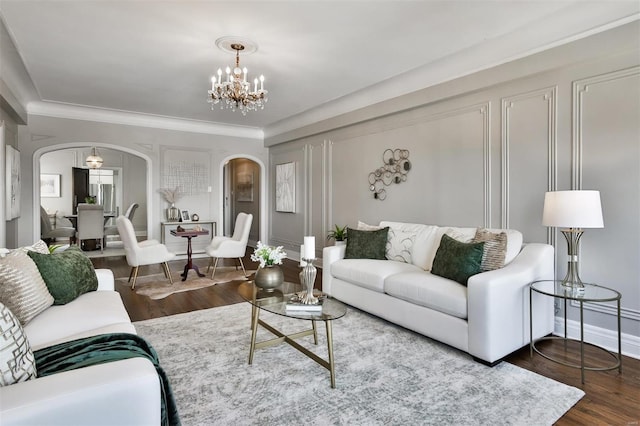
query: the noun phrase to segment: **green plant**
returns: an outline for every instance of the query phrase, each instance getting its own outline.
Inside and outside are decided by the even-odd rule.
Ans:
[[[48,246],[49,253],[52,253],[58,248],[63,246],[58,244],[55,244]]]
[[[85,203],[90,204],[96,204],[96,197],[94,196],[87,196],[89,197],[85,197]]]
[[[329,232],[327,236],[327,240],[329,240],[333,239],[336,241],[343,241],[347,239],[347,226],[341,227],[335,224],[335,228]]]

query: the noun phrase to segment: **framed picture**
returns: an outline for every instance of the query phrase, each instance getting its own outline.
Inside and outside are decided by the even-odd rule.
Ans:
[[[186,221],[190,221],[190,216],[188,211],[187,210],[183,210],[181,213],[181,221],[186,222]]]
[[[253,188],[254,178],[253,173],[249,172],[242,172],[237,174],[236,181],[236,200],[240,202],[253,202]]]
[[[41,197],[47,197],[51,198],[56,197],[61,197],[60,186],[61,178],[61,174],[40,174],[40,193]]]
[[[20,157],[20,152],[10,145],[6,145],[5,154],[5,168],[6,172],[5,181],[5,192],[6,196],[5,211],[6,220],[9,220],[20,217],[21,180]]]
[[[281,212],[295,212],[295,162],[290,162],[288,163],[280,164],[276,165],[276,211]]]

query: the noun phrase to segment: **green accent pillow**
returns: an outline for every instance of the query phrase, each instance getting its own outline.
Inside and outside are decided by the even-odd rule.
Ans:
[[[345,255],[345,259],[377,259],[386,260],[385,255],[389,226],[381,229],[373,231],[366,231],[349,228],[347,228],[347,241]]]
[[[63,252],[48,254],[42,254],[34,252],[27,252],[36,264],[45,283],[54,300],[54,305],[63,305],[70,302],[86,292],[98,290],[98,280],[93,266],[89,258],[76,246],[72,246]]]
[[[470,243],[466,243],[460,242],[444,234],[442,238],[434,259],[431,271],[433,274],[456,281],[466,286],[469,277],[482,272],[481,265],[484,249],[484,242]]]

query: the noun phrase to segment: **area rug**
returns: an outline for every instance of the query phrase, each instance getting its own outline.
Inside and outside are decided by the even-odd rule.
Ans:
[[[133,323],[138,332],[154,346],[170,379],[184,425],[402,425],[433,424],[548,425],[557,420],[584,395],[582,391],[504,362],[493,368],[474,362],[469,355],[354,309],[349,309],[346,316],[334,322],[333,329],[336,370],[336,388],[332,390],[328,371],[286,344],[256,350],[252,366],[247,365],[250,340],[250,304],[239,304],[198,311]],[[287,333],[309,326],[309,322],[263,313],[260,317]],[[327,355],[324,327],[319,326],[319,346],[313,346],[312,335],[298,341],[326,359]],[[261,329],[258,341],[273,338],[271,334]]]
[[[137,294],[143,295],[155,300],[164,298],[176,293],[199,289],[226,282],[240,280],[242,281],[247,280],[242,269],[236,270],[235,267],[218,267],[214,279],[210,279],[210,273],[205,275],[205,277],[198,277],[194,270],[189,270],[187,280],[182,282],[181,271],[172,271],[173,284],[162,274],[156,274],[138,277],[136,281],[135,290]],[[115,281],[120,285],[130,286],[128,278],[119,278]],[[247,270],[247,275],[251,276],[256,270]],[[201,273],[206,273],[206,268],[202,268]]]

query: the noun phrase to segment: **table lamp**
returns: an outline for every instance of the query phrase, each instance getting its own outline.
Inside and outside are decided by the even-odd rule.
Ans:
[[[599,191],[583,190],[549,191],[545,195],[542,225],[552,227],[559,227],[567,242],[568,248],[568,270],[561,284],[569,287],[578,288],[583,288],[584,286],[580,278],[578,269],[579,245],[580,239],[583,233],[583,228],[604,228],[603,218]]]

